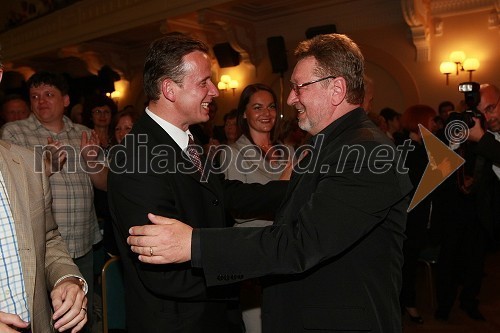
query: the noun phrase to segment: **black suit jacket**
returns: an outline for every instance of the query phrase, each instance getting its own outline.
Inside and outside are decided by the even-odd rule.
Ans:
[[[178,219],[194,227],[226,227],[226,209],[241,210],[258,214],[276,210],[286,190],[287,182],[275,182],[269,186],[243,184],[237,181],[221,180],[218,175],[211,174],[206,181],[200,181],[200,175],[187,157],[169,135],[146,113],[134,126],[130,134],[126,136],[123,145],[113,146],[108,181],[108,194],[118,248],[124,264],[128,332],[231,332],[233,328],[239,329],[237,320],[231,320],[227,299],[236,299],[232,288],[226,286],[207,288],[202,270],[191,269],[190,263],[175,265],[150,265],[139,262],[126,243],[130,226],[148,224],[147,212]],[[216,244],[227,251],[231,251],[223,244]]]
[[[486,231],[486,233],[497,247],[500,243],[500,181],[492,168],[493,164],[500,166],[500,142],[496,140],[493,134],[486,132],[474,148],[477,155],[474,176],[474,185],[472,189],[476,199],[478,216],[481,224]]]
[[[237,228],[220,230],[196,229],[193,235],[193,246],[199,246],[200,257],[192,260],[202,266],[209,285],[225,284],[228,277],[233,281],[267,275],[269,276],[264,283],[263,318],[263,331],[268,333],[365,331],[385,333],[401,331],[401,312],[398,299],[401,283],[402,247],[408,201],[407,195],[411,189],[408,176],[397,171],[398,156],[381,157],[384,151],[395,152],[393,144],[367,117],[362,109],[356,109],[337,120],[315,137],[315,149],[300,163],[302,172],[293,174],[286,196],[276,216],[274,225],[263,228]],[[232,251],[224,251],[215,245],[223,244]],[[379,163],[373,158],[379,153]],[[320,137],[324,139],[320,148]]]

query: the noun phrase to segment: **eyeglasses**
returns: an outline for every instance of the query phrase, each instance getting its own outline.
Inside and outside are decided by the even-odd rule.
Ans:
[[[97,109],[92,111],[92,114],[99,115],[110,115],[112,111],[106,110]]]
[[[500,100],[500,95],[499,98],[498,98],[496,103],[494,105],[490,105],[483,110],[483,113],[486,114],[492,114],[494,110],[495,110]]]
[[[290,86],[291,90],[293,90],[298,97],[300,94],[300,88],[319,82],[329,79],[334,79],[337,77],[335,76],[328,76],[326,77],[311,81],[300,84],[295,84],[297,83],[290,82]]]

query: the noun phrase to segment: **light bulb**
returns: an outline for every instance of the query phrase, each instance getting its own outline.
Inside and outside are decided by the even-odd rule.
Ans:
[[[463,63],[466,57],[465,53],[461,51],[453,51],[450,55],[450,60],[455,63]]]
[[[463,66],[465,71],[474,71],[478,69],[480,65],[479,60],[475,58],[469,58],[465,60]]]
[[[224,82],[220,81],[219,83],[218,81],[218,89],[221,90],[226,90],[227,88],[227,84]]]
[[[229,83],[229,88],[234,89],[238,88],[238,81],[236,80],[231,80]]]
[[[440,72],[443,74],[451,74],[455,69],[455,64],[452,62],[446,61],[448,62],[442,62],[440,65]]]

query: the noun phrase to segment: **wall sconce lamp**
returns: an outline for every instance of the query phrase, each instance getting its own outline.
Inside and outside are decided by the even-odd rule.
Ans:
[[[460,70],[463,70],[463,63],[466,58],[465,53],[461,51],[453,51],[450,55],[450,61],[456,64],[456,75],[458,75]]]
[[[459,51],[453,51],[449,56],[450,61],[445,61],[440,64],[440,72],[446,75],[446,85],[450,84],[449,83],[449,76],[454,70],[457,76],[460,71],[469,71],[469,81],[472,81],[472,72],[477,70],[479,67],[479,60],[475,58],[466,58],[465,52]]]
[[[452,62],[446,61],[448,62],[442,62],[440,66],[440,71],[441,73],[446,75],[446,85],[449,85],[449,76],[453,71],[455,68],[455,64]]]
[[[122,95],[121,91],[117,90],[114,91],[110,93],[106,93],[106,96],[110,98],[118,105],[120,98]]]
[[[235,89],[238,88],[239,83],[238,82],[237,80],[233,80],[229,75],[222,75],[219,82],[217,86],[220,91],[225,92],[228,88],[233,90],[233,96],[235,96]]]
[[[472,72],[476,71],[479,68],[480,64],[478,59],[474,58],[469,58],[465,60],[463,64],[463,68],[464,70],[469,72],[469,81],[472,81]]]

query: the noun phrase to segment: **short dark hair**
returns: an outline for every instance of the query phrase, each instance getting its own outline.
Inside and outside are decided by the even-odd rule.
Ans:
[[[444,108],[449,107],[453,110],[455,109],[455,105],[450,101],[444,101],[440,103],[438,107],[438,112],[441,113]]]
[[[315,70],[317,75],[321,77],[332,76],[338,77],[340,76],[345,79],[347,86],[347,92],[346,99],[349,103],[356,104],[362,104],[364,97],[364,58],[358,46],[348,37],[342,34],[322,34],[300,43],[295,50],[295,56],[300,60],[309,57],[314,57],[318,65]]]
[[[401,117],[401,114],[394,110],[394,109],[388,107],[381,109],[381,110],[379,114],[387,121],[393,120],[394,118]]]
[[[92,115],[91,113],[94,108],[101,106],[108,106],[111,111],[111,118],[117,113],[117,106],[115,102],[109,97],[102,95],[95,95],[90,97],[87,97],[83,105],[83,109],[82,116],[83,124],[90,128],[94,127],[92,120]]]
[[[44,71],[39,71],[34,74],[29,78],[27,82],[27,86],[29,89],[34,87],[38,87],[42,85],[48,85],[52,86],[56,88],[61,92],[63,96],[68,95],[69,91],[69,85],[67,81],[63,75],[59,73]]]
[[[231,110],[223,116],[224,124],[225,124],[227,120],[232,119],[236,119],[238,116],[238,111],[237,109],[233,109]]]
[[[161,83],[165,78],[169,78],[181,86],[185,75],[186,69],[183,61],[183,57],[191,52],[198,51],[208,54],[209,49],[207,45],[201,41],[195,39],[180,33],[169,33],[163,37],[152,42],[147,52],[144,67],[144,87],[146,95],[149,100],[158,101],[160,94],[160,87]]]
[[[25,102],[29,109],[29,107],[30,103],[22,95],[18,94],[8,94],[10,95],[6,95],[2,100],[1,106],[2,104],[2,106],[6,104],[8,102],[15,100],[20,100],[24,102]]]

